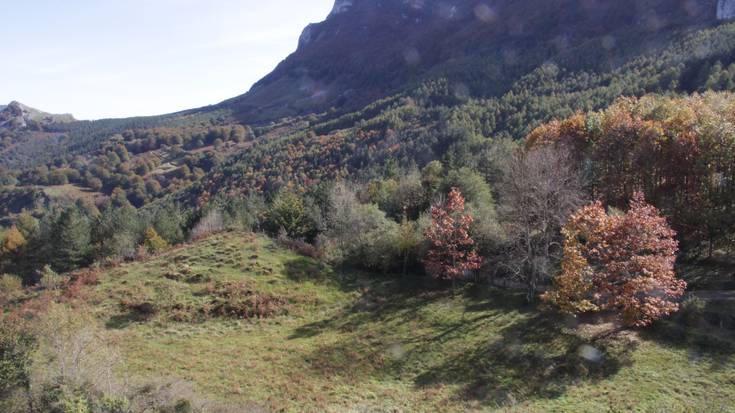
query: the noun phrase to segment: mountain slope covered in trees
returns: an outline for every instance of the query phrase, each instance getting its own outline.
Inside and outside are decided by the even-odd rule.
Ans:
[[[730,0],[520,0],[338,0],[328,19],[305,29],[296,52],[246,94],[212,106],[162,116],[84,121],[33,115],[0,132],[0,410],[12,412],[91,412],[368,411],[726,411],[735,380],[732,360],[735,338],[733,259],[735,240],[735,24],[725,19],[733,8]]]
[[[323,22],[308,26],[303,32],[297,50],[246,94],[223,103],[224,107],[232,108],[240,119],[251,122],[291,115],[318,112],[334,107],[338,110],[354,110],[374,100],[429,79],[443,76],[451,80],[454,93],[461,96],[491,97],[504,94],[514,82],[547,62],[554,62],[569,71],[607,71],[615,69],[637,55],[656,49],[683,31],[709,26],[716,23],[716,1],[685,2],[664,0],[652,1],[581,1],[577,0],[480,2],[463,0],[443,1],[357,0],[342,4]]]

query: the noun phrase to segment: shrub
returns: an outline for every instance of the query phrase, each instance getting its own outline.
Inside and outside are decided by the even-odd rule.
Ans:
[[[284,230],[279,233],[277,240],[279,245],[295,252],[300,255],[316,259],[320,259],[323,255],[321,250],[315,246],[302,240],[295,240],[289,237]]]
[[[687,325],[694,326],[702,322],[703,320],[706,307],[706,301],[698,297],[694,296],[687,299],[682,302],[678,317]]]
[[[20,292],[23,287],[21,278],[15,275],[9,274],[4,274],[0,276],[0,293],[1,293],[7,296],[14,296]]]
[[[1,243],[0,244],[0,255],[5,255],[13,253],[17,251],[21,248],[26,245],[26,240],[24,236],[21,232],[17,227],[13,226],[5,233]]]
[[[143,244],[147,251],[151,254],[155,254],[160,252],[164,250],[169,246],[168,242],[159,235],[154,228],[151,227],[146,230]]]
[[[237,282],[231,281],[212,283],[207,289],[212,298],[205,312],[221,316],[245,319],[258,318],[266,318],[281,314],[286,311],[287,299],[268,293],[254,291],[249,283],[242,281]]]
[[[303,238],[313,236],[314,224],[307,213],[307,209],[302,198],[296,194],[289,190],[284,189],[279,192],[271,203],[267,216],[267,224],[268,228],[272,233],[277,234],[281,229],[285,230],[289,237],[294,238]]]
[[[87,397],[81,394],[73,394],[63,394],[59,404],[63,412],[64,413],[92,413]]]
[[[56,290],[62,287],[64,283],[64,278],[56,273],[49,265],[45,265],[39,274],[40,278],[39,284],[43,289],[50,290]]]
[[[127,310],[133,313],[138,320],[143,321],[150,319],[157,314],[159,310],[157,305],[151,301],[147,301],[141,300],[142,301],[125,299],[121,303],[122,307]]]
[[[67,298],[75,298],[80,295],[84,286],[99,284],[100,271],[96,269],[88,269],[76,272],[71,274],[63,295]]]
[[[327,222],[328,228],[324,236],[319,240],[322,251],[327,259],[337,264],[352,265],[372,270],[380,270],[384,271],[402,267],[402,253],[399,240],[399,225],[386,217],[384,213],[377,206],[372,204],[366,205],[359,202],[354,192],[342,183],[334,187],[330,194]]]
[[[31,356],[36,344],[35,337],[27,332],[28,331],[22,323],[19,318],[13,318],[6,316],[0,315],[0,398],[8,394],[18,388],[23,388],[28,387],[31,361]]]

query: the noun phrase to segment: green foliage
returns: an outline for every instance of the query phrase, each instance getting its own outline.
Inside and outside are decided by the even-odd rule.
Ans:
[[[150,221],[156,232],[170,244],[177,244],[185,240],[184,230],[186,215],[180,206],[171,202],[167,202],[158,205]]]
[[[21,277],[11,274],[2,274],[0,277],[0,294],[3,295],[12,297],[22,291],[23,285]]]
[[[31,214],[27,211],[24,211],[16,217],[16,225],[17,227],[26,239],[30,239],[38,235],[40,230],[39,221]]]
[[[375,204],[361,204],[352,190],[343,184],[339,184],[334,187],[330,196],[327,220],[327,229],[321,242],[327,257],[335,263],[375,270],[385,271],[400,267],[407,251],[406,240],[400,241],[399,225],[386,217],[384,213]]]
[[[169,246],[168,242],[164,239],[156,232],[154,228],[148,228],[145,233],[143,244],[146,249],[149,253],[154,254],[158,253],[164,250]]]
[[[92,411],[86,396],[79,394],[75,394],[64,394],[61,398],[59,404],[61,408],[63,413],[92,413]]]
[[[92,250],[91,226],[89,218],[80,213],[76,207],[68,207],[62,211],[52,224],[49,243],[46,246],[49,250],[52,266],[58,271],[63,272],[75,269],[85,265],[90,262]]]
[[[270,204],[267,219],[267,224],[271,232],[276,233],[281,229],[285,230],[289,237],[298,239],[308,237],[313,235],[314,224],[309,217],[307,213],[303,198],[292,191],[287,189],[281,189]]]
[[[100,406],[101,410],[105,413],[126,413],[130,411],[130,401],[124,397],[105,395],[100,402]]]
[[[43,288],[47,290],[56,290],[60,288],[63,281],[62,277],[53,270],[50,265],[45,265],[39,273],[39,285]]]
[[[32,354],[35,348],[35,339],[26,329],[23,325],[4,316],[0,316],[0,398],[4,397],[10,392],[18,388],[26,388],[29,384],[29,379]]]
[[[117,207],[112,204],[108,204],[95,224],[92,233],[92,238],[94,242],[94,248],[95,256],[99,259],[110,257],[117,257],[121,258],[135,255],[135,251],[141,240],[143,231],[140,219],[137,210],[126,202],[122,205]]]

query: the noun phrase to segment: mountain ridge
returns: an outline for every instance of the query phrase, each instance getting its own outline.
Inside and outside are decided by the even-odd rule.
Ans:
[[[662,38],[672,31],[685,26],[705,26],[715,24],[731,6],[728,0],[707,0],[700,2],[682,2],[669,0],[625,1],[620,2],[567,0],[515,2],[501,1],[482,3],[466,0],[441,1],[393,0],[338,0],[325,21],[308,25],[301,35],[298,48],[245,94],[226,100],[217,106],[231,108],[238,119],[249,122],[268,122],[277,118],[333,109],[349,111],[432,77],[446,75],[451,78],[470,78],[463,85],[472,96],[490,96],[505,92],[504,87],[545,62],[554,61],[559,54],[596,38],[601,38],[609,44],[609,60],[596,63],[613,65],[626,53],[615,47],[616,39],[632,39],[632,33],[640,33],[649,38]],[[472,79],[494,76],[496,81],[473,84]],[[475,67],[485,62],[491,69]]]

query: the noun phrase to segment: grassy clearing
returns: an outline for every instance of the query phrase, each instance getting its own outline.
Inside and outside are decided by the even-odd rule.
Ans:
[[[73,184],[67,184],[65,185],[50,186],[38,187],[43,189],[44,193],[53,200],[74,202],[79,199],[83,199],[92,202],[98,197],[102,196],[103,194],[77,186]]]
[[[278,248],[262,237],[228,233],[177,249],[148,262],[127,264],[109,271],[88,296],[96,315],[119,344],[133,375],[174,377],[193,382],[202,394],[234,403],[262,406],[266,411],[428,411],[599,412],[612,411],[671,412],[729,411],[735,389],[734,341],[730,330],[711,331],[709,325],[685,325],[682,320],[667,321],[646,332],[617,332],[601,319],[593,323],[541,312],[524,304],[522,295],[482,287],[448,291],[420,280],[331,273],[330,268]],[[243,281],[253,290],[287,300],[287,310],[268,317],[245,320],[219,316],[202,317],[200,310],[210,299],[206,286],[219,281]],[[157,304],[156,310],[142,317],[123,303],[132,300]],[[196,314],[189,318],[176,317],[177,310]]]

